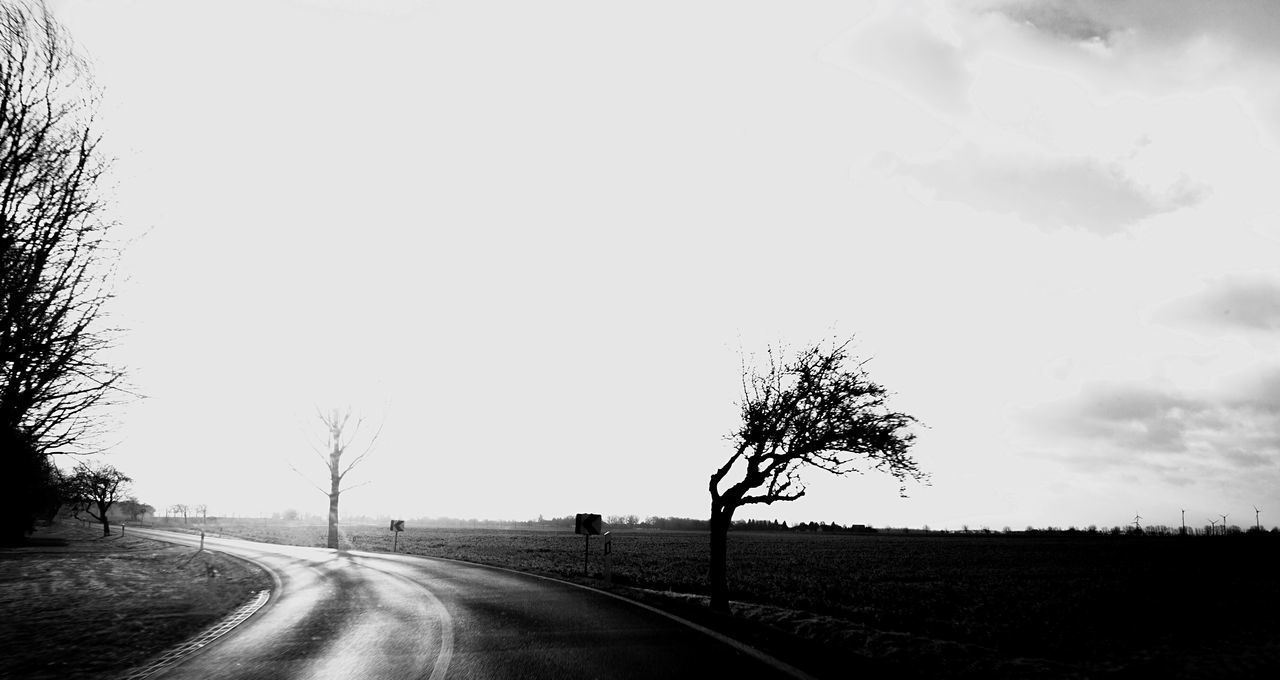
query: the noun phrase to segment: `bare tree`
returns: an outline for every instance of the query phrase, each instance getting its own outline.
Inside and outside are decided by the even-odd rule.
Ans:
[[[68,478],[68,494],[72,502],[73,514],[84,512],[97,521],[101,523],[104,537],[111,535],[108,512],[115,503],[124,499],[127,495],[131,478],[108,464],[93,464],[82,462],[75,467],[73,472]]]
[[[104,205],[97,187],[106,169],[93,123],[97,96],[83,61],[75,55],[70,39],[41,3],[0,1],[0,466],[0,520],[6,540],[26,534],[32,523],[23,508],[30,490],[48,482],[44,462],[51,453],[92,453],[91,436],[100,424],[95,410],[120,391],[121,371],[100,359],[115,333],[102,327],[115,257],[107,236],[113,225],[103,219]]]
[[[173,504],[170,508],[171,512],[174,516],[181,515],[183,518],[184,525],[187,524],[188,517],[190,510],[189,506],[185,504]]]
[[[317,408],[317,415],[327,433],[323,448],[313,447],[314,451],[322,461],[328,473],[328,488],[312,484],[329,498],[327,547],[339,548],[339,500],[341,493],[361,485],[344,485],[347,474],[366,458],[373,448],[381,432],[381,426],[376,430],[360,453],[343,461],[353,443],[359,438],[364,419],[353,415],[352,408],[342,410],[335,408],[326,413]],[[295,466],[294,471],[306,478]]]
[[[194,506],[194,514],[200,515],[202,524],[207,524],[207,504],[198,504]]]
[[[769,348],[766,367],[743,371],[741,413],[741,425],[727,438],[735,445],[730,459],[710,476],[709,488],[711,499],[711,550],[710,577],[713,609],[728,609],[727,562],[727,536],[735,511],[744,505],[791,501],[804,497],[806,490],[799,474],[808,467],[839,475],[863,471],[866,467],[887,473],[898,479],[903,496],[907,477],[922,482],[928,479],[908,452],[915,436],[906,429],[916,420],[910,416],[887,409],[887,390],[870,380],[861,362],[856,362],[847,351],[851,340],[831,344],[819,343],[787,359],[781,350]]]

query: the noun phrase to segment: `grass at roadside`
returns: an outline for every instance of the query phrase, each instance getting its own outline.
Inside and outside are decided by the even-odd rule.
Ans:
[[[114,677],[207,627],[250,598],[253,592],[270,587],[270,577],[252,565],[230,557],[128,535],[102,537],[100,526],[69,524],[40,528],[29,546],[0,549],[0,658],[0,678],[77,680]]]

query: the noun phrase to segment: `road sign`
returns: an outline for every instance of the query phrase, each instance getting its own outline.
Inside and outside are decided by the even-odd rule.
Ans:
[[[590,536],[600,534],[602,530],[602,520],[599,514],[578,513],[575,518],[575,534],[584,534],[584,577],[588,572]]]
[[[394,531],[393,548],[393,552],[398,552],[398,534],[404,530],[404,520],[391,520],[389,530]]]
[[[602,533],[602,519],[600,514],[594,514],[578,513],[575,519],[575,534],[598,535]]]

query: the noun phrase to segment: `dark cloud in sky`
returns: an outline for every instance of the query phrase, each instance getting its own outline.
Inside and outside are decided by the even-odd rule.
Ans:
[[[1043,32],[1073,41],[1085,41],[1101,39],[1105,43],[1114,27],[1101,22],[1091,16],[1075,3],[1036,2],[1032,3],[1012,3],[996,10],[1016,21],[1030,25]]]
[[[1156,194],[1132,181],[1120,167],[1089,158],[1065,158],[1018,160],[998,156],[969,145],[958,152],[931,162],[899,164],[897,171],[932,190],[939,199],[966,203],[979,210],[1014,214],[1030,223],[1049,228],[1079,228],[1103,234],[1115,233],[1145,218],[1195,204],[1208,194],[1208,189],[1184,180]]]
[[[1156,320],[1171,325],[1196,325],[1220,328],[1231,328],[1269,332],[1280,330],[1280,280],[1260,277],[1233,277],[1215,282],[1202,292],[1170,303],[1155,313]]]
[[[1247,51],[1258,49],[1280,55],[1280,3],[1271,0],[1004,0],[995,2],[978,2],[982,8],[1002,14],[1017,22],[1031,25],[1040,31],[1057,37],[1075,41],[1101,40],[1108,45],[1128,39],[1150,46],[1179,47],[1193,40],[1208,37],[1239,45]]]
[[[1211,410],[1205,405],[1166,390],[1140,385],[1114,384],[1091,384],[1084,387],[1077,399],[1038,418],[1041,426],[1058,434],[1086,440],[1100,440],[1121,448],[1147,452],[1179,452],[1187,450],[1187,431],[1214,418]]]
[[[1280,481],[1280,368],[1267,368],[1240,383],[1201,393],[1187,393],[1172,386],[1118,382],[1086,384],[1075,397],[1043,407],[1026,415],[1027,424],[1038,433],[1065,440],[1069,448],[1060,457],[1072,466],[1097,472],[1108,471],[1155,474],[1172,483],[1187,483],[1224,478],[1242,474],[1259,475],[1261,480]]]

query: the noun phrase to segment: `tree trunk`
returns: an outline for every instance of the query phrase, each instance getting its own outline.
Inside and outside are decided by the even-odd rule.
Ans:
[[[328,530],[328,539],[327,544],[329,548],[339,549],[338,521],[339,493],[337,482],[335,481],[329,497]]]
[[[103,529],[103,536],[106,537],[111,535],[110,528],[110,523],[107,512],[109,504],[105,506],[101,503],[98,503],[99,510],[98,517]]]
[[[332,549],[339,549],[338,520],[338,512],[341,478],[340,469],[340,458],[343,452],[343,448],[340,444],[341,430],[331,424],[332,441],[333,449],[330,454],[329,468],[331,480],[331,489],[329,496],[328,537],[327,546]]]
[[[728,613],[727,562],[727,536],[733,513],[732,508],[722,510],[713,503],[710,524],[710,570],[711,608],[715,611]]]

